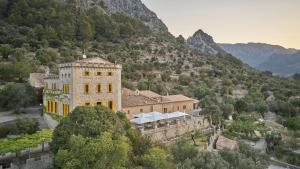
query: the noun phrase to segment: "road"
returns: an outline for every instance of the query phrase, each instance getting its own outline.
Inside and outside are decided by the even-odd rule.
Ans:
[[[12,111],[0,112],[0,124],[5,123],[16,120],[18,118],[23,118],[27,117],[28,118],[32,118],[37,119],[40,125],[39,127],[42,129],[48,129],[48,127],[43,118],[41,115],[41,110],[40,106],[37,106],[33,107],[29,107],[24,109],[23,111],[27,113],[23,113],[17,114]]]

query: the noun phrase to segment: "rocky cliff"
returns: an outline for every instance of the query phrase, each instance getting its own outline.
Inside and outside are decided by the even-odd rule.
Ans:
[[[86,8],[90,8],[96,6],[103,8],[108,12],[111,13],[119,12],[123,12],[127,14],[132,17],[134,17],[142,21],[154,31],[160,33],[171,35],[168,31],[168,29],[166,25],[160,20],[154,12],[150,10],[143,4],[141,0],[77,0],[78,4],[82,7]]]
[[[192,35],[194,36],[189,37],[187,41],[188,45],[193,48],[203,53],[215,55],[219,53],[220,54],[222,54],[227,53],[217,45],[214,41],[212,37],[201,30],[201,29],[199,30]]]

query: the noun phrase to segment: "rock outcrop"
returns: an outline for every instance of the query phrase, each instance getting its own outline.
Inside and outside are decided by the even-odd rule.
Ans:
[[[214,42],[213,37],[209,35],[204,32],[201,29],[194,33],[194,35],[188,38],[187,42],[189,46],[203,53],[208,54],[216,55],[217,54],[225,54],[226,52],[218,46],[218,44]]]
[[[132,17],[136,18],[140,20],[145,24],[151,28],[154,32],[167,34],[171,35],[168,30],[167,26],[160,20],[154,12],[149,9],[143,4],[141,0],[77,0],[78,4],[82,7],[86,9],[96,6],[103,8],[109,13],[123,12],[127,14]]]

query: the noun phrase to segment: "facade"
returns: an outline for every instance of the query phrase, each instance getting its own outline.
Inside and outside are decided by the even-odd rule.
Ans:
[[[191,114],[198,108],[198,105],[199,101],[191,98],[189,98],[183,95],[172,95],[162,96],[158,94],[148,90],[144,91],[137,91],[139,90],[134,91],[124,88],[123,87],[122,94],[122,111],[126,114],[129,119],[133,118],[136,114],[154,112],[170,113],[173,112],[182,112],[186,113]]]
[[[111,63],[100,58],[91,58],[87,59],[79,60],[69,63],[59,64],[59,75],[49,75],[44,78],[44,88],[43,101],[45,112],[54,113],[58,115],[66,116],[74,109],[78,106],[91,106],[102,105],[110,108],[114,111],[118,111],[121,110],[121,74],[122,66],[120,65]]]

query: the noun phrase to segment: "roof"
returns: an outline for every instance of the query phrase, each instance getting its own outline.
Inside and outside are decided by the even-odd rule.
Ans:
[[[191,100],[199,102],[197,100],[187,97],[183,95],[171,95],[167,96],[164,96],[162,97],[166,99],[170,101],[168,102],[174,102],[187,101],[191,101]]]
[[[76,60],[70,63],[66,63],[60,64],[59,65],[60,68],[67,67],[94,67],[99,68],[97,67],[110,68],[115,68],[119,69],[123,67],[122,66],[117,64],[112,63],[99,57],[93,57],[95,58],[90,58],[78,60]]]
[[[234,140],[229,139],[223,136],[219,136],[217,141],[216,144],[216,148],[219,150],[223,150],[221,149],[227,148],[232,150],[238,147],[237,142]]]
[[[152,91],[148,90],[142,90],[144,91],[140,91],[140,94],[150,98],[155,98],[160,97],[162,96]]]
[[[157,104],[157,101],[154,100],[150,98],[140,95],[124,95],[123,93],[122,98],[122,106],[123,108],[130,107],[141,106],[146,105]]]
[[[138,124],[140,124],[138,125],[152,122],[154,122],[162,120],[167,120],[169,119],[183,117],[189,115],[187,114],[182,112],[164,113],[164,114],[157,112],[153,112],[149,113],[146,113],[148,114],[143,113],[133,116],[135,117],[131,120],[129,120],[133,123]]]
[[[96,58],[90,58],[79,60],[77,60],[71,63],[91,63],[106,64],[112,64],[112,63],[99,57],[94,57]]]
[[[40,88],[44,86],[44,79],[45,75],[42,73],[30,73],[29,81],[31,85],[32,86],[38,88]]]
[[[129,89],[125,88],[123,88],[122,91],[122,106],[123,108],[130,107],[140,106],[157,104],[162,103],[178,102],[187,101],[194,101],[194,103],[198,103],[199,101],[185,96],[183,95],[176,95],[162,96],[152,91],[148,90],[138,91],[139,90],[135,91],[135,92]]]

